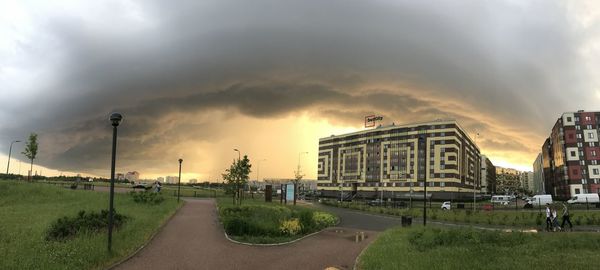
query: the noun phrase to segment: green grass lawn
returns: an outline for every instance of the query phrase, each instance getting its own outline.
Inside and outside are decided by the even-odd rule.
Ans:
[[[262,199],[254,199],[248,198],[242,201],[242,206],[237,206],[233,204],[232,198],[228,197],[221,197],[217,199],[220,219],[226,231],[231,238],[238,241],[247,243],[264,244],[281,243],[291,241],[333,225],[337,223],[337,217],[329,213],[322,212],[312,208],[302,206],[282,205],[278,202],[267,203]],[[299,230],[296,232],[291,233],[281,230],[285,223]]]
[[[113,253],[107,251],[107,232],[82,234],[64,242],[48,241],[44,238],[50,224],[57,219],[64,216],[75,216],[80,210],[97,211],[108,209],[109,193],[69,189],[45,184],[9,181],[0,181],[0,269],[103,269],[127,256],[144,244],[155,231],[177,210],[178,204],[174,198],[167,196],[165,201],[158,205],[137,204],[128,194],[115,194],[115,208],[118,213],[129,217],[128,221],[120,228],[113,233]]]
[[[379,270],[392,269],[529,269],[597,269],[596,263],[600,258],[600,234],[588,233],[546,233],[536,234],[514,233],[468,229],[435,229],[429,228],[425,230],[421,228],[412,229],[398,228],[391,229],[382,233],[376,241],[368,247],[359,260],[359,269],[366,270],[375,269]]]

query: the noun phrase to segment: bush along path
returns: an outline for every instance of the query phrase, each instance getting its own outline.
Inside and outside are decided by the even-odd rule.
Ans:
[[[366,240],[359,242],[355,242],[356,230],[341,228],[328,228],[315,235],[287,245],[277,246],[254,246],[242,245],[231,242],[224,237],[224,230],[219,220],[215,201],[211,199],[207,200],[187,199],[185,204],[156,237],[143,249],[129,260],[120,265],[116,269],[270,269],[324,269],[328,267],[335,267],[339,269],[352,269],[357,256],[375,237],[376,233],[369,231],[365,231]],[[264,209],[261,206],[260,211],[264,211],[252,219],[277,211],[281,211],[281,215],[288,217],[288,221],[298,218],[298,223],[302,224],[300,213],[293,214],[294,210]],[[281,229],[282,224],[264,223],[252,225],[253,230],[262,230],[266,228],[283,233]],[[232,220],[237,220],[235,216],[248,214],[244,207],[251,206],[245,203],[240,209],[226,210],[234,213]],[[320,219],[319,214],[315,210],[311,211],[313,219]],[[221,211],[227,207],[221,206]]]
[[[276,203],[265,203],[253,201],[248,205],[240,206],[230,205],[229,200],[223,199],[218,200],[220,221],[222,222],[225,230],[229,237],[236,241],[253,244],[271,244],[284,243],[292,241],[334,225],[337,223],[337,218],[331,214],[304,207],[291,207],[280,205]]]

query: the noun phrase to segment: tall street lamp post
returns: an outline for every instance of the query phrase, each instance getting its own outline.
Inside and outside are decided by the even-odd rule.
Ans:
[[[427,184],[426,177],[423,171],[422,173],[420,168],[419,168],[419,172],[421,172],[420,174],[423,180],[424,186],[424,197],[423,214],[423,226],[426,226],[426,222],[427,218],[426,219],[427,195]],[[426,162],[426,159],[424,158],[426,153],[424,147],[425,149],[425,139],[424,135],[420,135],[418,140],[419,142],[419,167],[422,166],[421,162]],[[422,155],[420,154],[423,153]]]
[[[473,211],[476,211],[476,199],[477,181],[478,178],[476,174],[475,177],[473,184]],[[477,131],[475,138],[475,147],[477,147],[477,138],[479,137],[479,133]],[[481,179],[481,170],[479,170],[479,179]],[[481,160],[479,160],[479,166],[481,166]],[[482,156],[480,155],[479,155],[480,157]]]
[[[109,198],[109,211],[108,244],[108,250],[111,251],[112,245],[112,235],[114,219],[114,203],[113,205],[114,198],[115,166],[116,157],[117,135],[117,128],[122,120],[122,115],[118,113],[112,113],[109,118],[112,124],[113,128],[113,141],[112,148],[111,171],[110,193]]]
[[[11,154],[13,143],[16,143],[21,141],[19,140],[14,140],[16,141],[12,141],[10,145],[8,158],[7,169],[6,174],[10,173],[9,172],[9,168],[10,164]]]
[[[237,152],[238,152],[238,161],[242,160],[241,159],[241,154],[240,150],[236,149],[232,149]]]
[[[262,161],[266,161],[266,159],[260,159],[262,160],[258,160],[257,165],[256,181],[258,182],[259,180],[259,174],[260,164]]]
[[[178,161],[179,161],[179,173],[178,184],[178,188],[177,199],[179,203],[180,200],[180,191],[181,175],[181,168],[183,160],[183,159],[180,158]]]

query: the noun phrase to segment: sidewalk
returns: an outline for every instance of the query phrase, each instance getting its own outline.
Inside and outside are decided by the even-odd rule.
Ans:
[[[276,269],[324,269],[328,267],[335,267],[341,269],[352,269],[356,258],[363,249],[376,238],[377,232],[365,231],[367,239],[359,243],[354,243],[354,234],[357,230],[342,228],[331,228],[318,234],[288,245],[263,247],[259,246],[249,246],[232,243],[225,238],[222,226],[218,221],[214,200],[197,200],[189,199],[173,218],[153,240],[143,249],[129,260],[114,269]],[[335,232],[340,230],[344,232]]]

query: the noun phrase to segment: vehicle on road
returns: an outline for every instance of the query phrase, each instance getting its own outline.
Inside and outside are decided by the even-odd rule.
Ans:
[[[535,195],[527,201],[527,204],[531,204],[533,206],[537,206],[541,205],[552,204],[553,202],[552,195],[551,195],[545,194],[547,195]]]
[[[600,203],[600,198],[598,194],[594,193],[589,193],[587,194],[577,194],[567,201],[569,204],[582,203]]]
[[[496,196],[492,196],[491,201],[493,203],[498,203],[502,205],[509,205],[511,200],[511,196],[509,195],[494,195]]]
[[[450,201],[446,201],[445,203],[444,201],[441,207],[442,210],[451,210],[451,203]]]
[[[384,200],[383,202],[381,199],[377,199],[369,201],[368,205],[369,204],[371,206],[380,206],[384,204]]]

